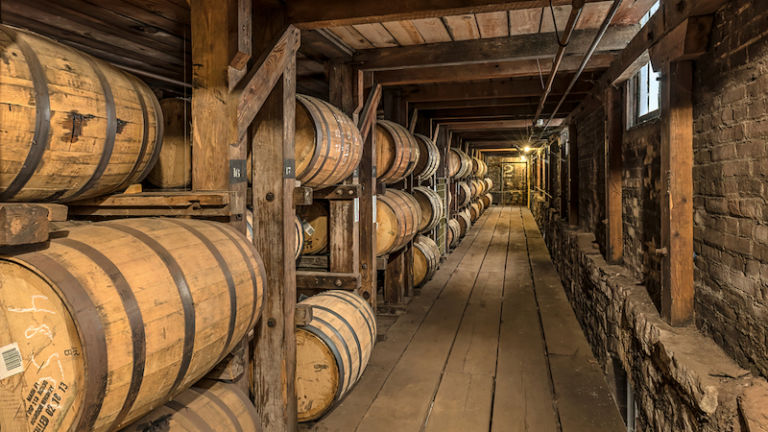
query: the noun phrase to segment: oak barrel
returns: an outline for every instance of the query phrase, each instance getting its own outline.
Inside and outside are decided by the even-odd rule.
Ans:
[[[448,155],[448,177],[463,178],[467,176],[471,173],[471,160],[466,153],[457,148],[450,148]]]
[[[487,177],[484,180],[484,182],[486,186],[486,190],[489,191],[491,190],[493,186],[493,182],[491,178]]]
[[[260,422],[255,407],[246,394],[236,384],[204,380],[140,419],[129,427],[125,428],[120,432],[151,432],[158,431],[175,432],[257,432],[260,428]]]
[[[484,161],[476,157],[472,157],[472,175],[476,177],[484,177],[487,172],[487,165]]]
[[[472,194],[471,189],[468,183],[462,181],[457,183],[457,191],[458,189],[457,197],[457,201],[459,208],[467,206],[472,198]]]
[[[474,223],[480,216],[481,210],[477,202],[473,202],[468,208],[471,222]]]
[[[422,235],[418,235],[414,238],[413,259],[413,268],[414,286],[420,286],[431,279],[438,266],[440,257],[440,251],[438,245],[430,238]]]
[[[418,229],[418,232],[422,233],[430,231],[435,228],[444,213],[443,202],[438,193],[427,187],[415,187],[413,190],[413,196],[417,201],[421,210],[421,217]]]
[[[480,198],[483,203],[485,208],[486,208],[490,207],[493,201],[493,198],[491,193],[487,193]]]
[[[11,339],[18,343],[23,364],[30,365],[23,372],[16,394],[20,411],[31,413],[28,420],[35,425],[47,424],[48,431],[108,431],[124,426],[166,402],[189,387],[222,360],[254,325],[260,315],[265,279],[264,266],[253,246],[245,237],[226,224],[197,220],[144,218],[109,221],[67,228],[67,237],[52,239],[47,249],[0,257],[0,320],[7,322]],[[26,397],[36,391],[58,402],[58,409],[45,411],[35,398],[29,402]]]
[[[308,421],[319,418],[348,392],[360,378],[368,363],[376,339],[377,329],[375,315],[369,304],[358,295],[348,291],[335,290],[326,292],[304,299],[301,304],[312,306],[312,319],[307,325],[296,328],[296,386],[298,421]]]
[[[301,256],[304,246],[304,223],[297,214],[294,218],[293,228],[294,236],[294,256],[296,260]],[[246,224],[247,232],[247,237],[249,241],[253,242],[253,213],[250,207],[247,211]]]
[[[0,201],[36,201],[65,202],[107,194],[141,181],[148,173],[155,161],[160,148],[163,120],[158,101],[148,86],[138,79],[100,60],[44,37],[4,25],[0,25],[0,113],[0,135],[2,139],[2,153],[0,157]]]
[[[162,144],[157,161],[147,177],[147,181],[153,185],[163,188],[182,188],[188,186],[191,181],[191,119],[189,102],[179,98],[168,98],[160,101],[164,122]]]
[[[354,122],[340,110],[328,102],[307,95],[297,95],[296,114],[295,149],[296,177],[303,185],[315,188],[328,187],[339,183],[350,176],[357,167],[362,157],[362,138],[358,129]]]
[[[440,163],[440,152],[433,140],[421,134],[414,134],[419,148],[419,156],[414,171],[414,175],[420,180],[424,181],[432,177],[436,172]]]
[[[377,257],[397,250],[406,245],[416,234],[421,218],[421,211],[418,201],[411,195],[405,192],[393,189],[387,189],[384,194],[377,195],[376,205],[377,237]]]
[[[459,224],[460,230],[460,237],[464,237],[468,231],[472,224],[470,216],[467,211],[463,211],[456,214],[455,218]]]
[[[447,221],[447,244],[452,247],[455,247],[458,243],[461,236],[461,230],[460,225],[457,219],[454,218]]]
[[[473,179],[467,182],[467,183],[470,189],[470,194],[471,200],[475,198],[479,195],[480,191],[476,180]]]
[[[419,157],[419,147],[415,137],[404,127],[394,122],[385,120],[378,120],[376,124],[375,137],[377,152],[377,172],[378,180],[386,184],[391,184],[401,180],[413,172]]]
[[[297,215],[301,218],[304,223],[304,237],[302,254],[307,255],[311,255],[320,254],[328,251],[329,241],[329,205],[327,201],[323,200],[317,200],[308,206],[298,206],[296,210]]]

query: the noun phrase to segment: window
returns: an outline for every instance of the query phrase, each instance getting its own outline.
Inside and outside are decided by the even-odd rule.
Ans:
[[[660,72],[654,70],[650,62],[648,62],[640,68],[638,72],[629,80],[629,89],[630,97],[627,98],[629,104],[628,108],[630,113],[627,117],[630,121],[629,127],[635,125],[657,116],[660,103],[660,87],[659,82],[660,76]],[[645,25],[659,8],[658,0],[641,19],[640,24]]]

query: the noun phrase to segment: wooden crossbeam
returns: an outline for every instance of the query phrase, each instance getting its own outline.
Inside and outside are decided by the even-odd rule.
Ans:
[[[237,120],[239,135],[243,136],[261,108],[272,90],[282,75],[287,65],[295,56],[300,44],[300,31],[295,27],[289,26],[283,33],[271,49],[265,53],[243,79],[238,87],[240,97],[237,107]]]
[[[379,71],[375,73],[376,80],[385,86],[432,83],[468,81],[472,80],[537,76],[541,73],[546,75],[551,60],[548,56],[540,59],[529,59],[502,61],[497,62],[426,67]],[[594,55],[584,71],[594,71],[608,68],[615,57],[615,52]],[[582,59],[581,55],[571,55],[564,58],[559,69],[560,72],[572,72],[577,70]]]
[[[486,12],[548,7],[551,3],[547,0],[407,0],[367,1],[327,0],[320,3],[309,0],[293,0],[286,3],[289,21],[302,29],[308,29],[346,25],[381,22]],[[571,5],[571,0],[553,0],[551,5]],[[605,0],[588,0],[588,2],[597,2]]]
[[[440,119],[440,123],[445,123],[441,120],[454,119],[479,118],[499,118],[503,117],[512,118],[528,118],[532,119],[536,108],[536,104],[522,106],[490,107],[480,107],[453,109],[420,110],[420,115],[434,119]],[[566,113],[578,105],[577,101],[572,101],[560,108]],[[545,104],[543,113],[553,112],[557,102]]]
[[[359,118],[359,128],[364,142],[367,139],[369,134],[370,133],[375,120],[376,113],[382,94],[382,87],[380,84],[376,84],[371,90]]]
[[[353,60],[363,70],[377,71],[445,65],[463,65],[532,59],[550,59],[558,49],[558,43],[554,33],[536,33],[532,34],[500,38],[481,39],[363,50],[354,56]],[[611,27],[604,36],[600,45],[600,51],[613,51],[623,49],[640,28],[636,25]],[[594,37],[594,30],[580,30],[573,33],[567,50],[569,55],[585,54]]]

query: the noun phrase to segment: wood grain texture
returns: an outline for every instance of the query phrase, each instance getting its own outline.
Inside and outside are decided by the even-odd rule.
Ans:
[[[388,189],[385,193],[377,196],[376,205],[376,245],[377,257],[402,249],[416,235],[421,218],[421,211],[418,201],[409,193],[393,189]]]
[[[190,104],[181,98],[169,98],[160,101],[164,122],[162,144],[157,161],[147,177],[148,182],[160,188],[183,188],[189,185],[191,181],[192,149],[191,144],[191,115]]]

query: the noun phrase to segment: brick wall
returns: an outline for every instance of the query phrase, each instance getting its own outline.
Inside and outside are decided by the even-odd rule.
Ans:
[[[768,35],[768,1],[731,1],[716,15],[710,52],[696,63],[694,91],[694,194],[696,309],[696,325],[708,334],[743,366],[768,377],[768,208],[766,204],[768,193]]]
[[[589,110],[582,116],[574,120],[578,124],[577,133],[577,144],[579,151],[579,218],[580,226],[596,234],[597,240],[601,246],[601,250],[605,251],[605,232],[603,220],[605,216],[604,209],[604,189],[605,185],[604,166],[604,149],[603,145],[604,133],[604,112],[602,108]]]

